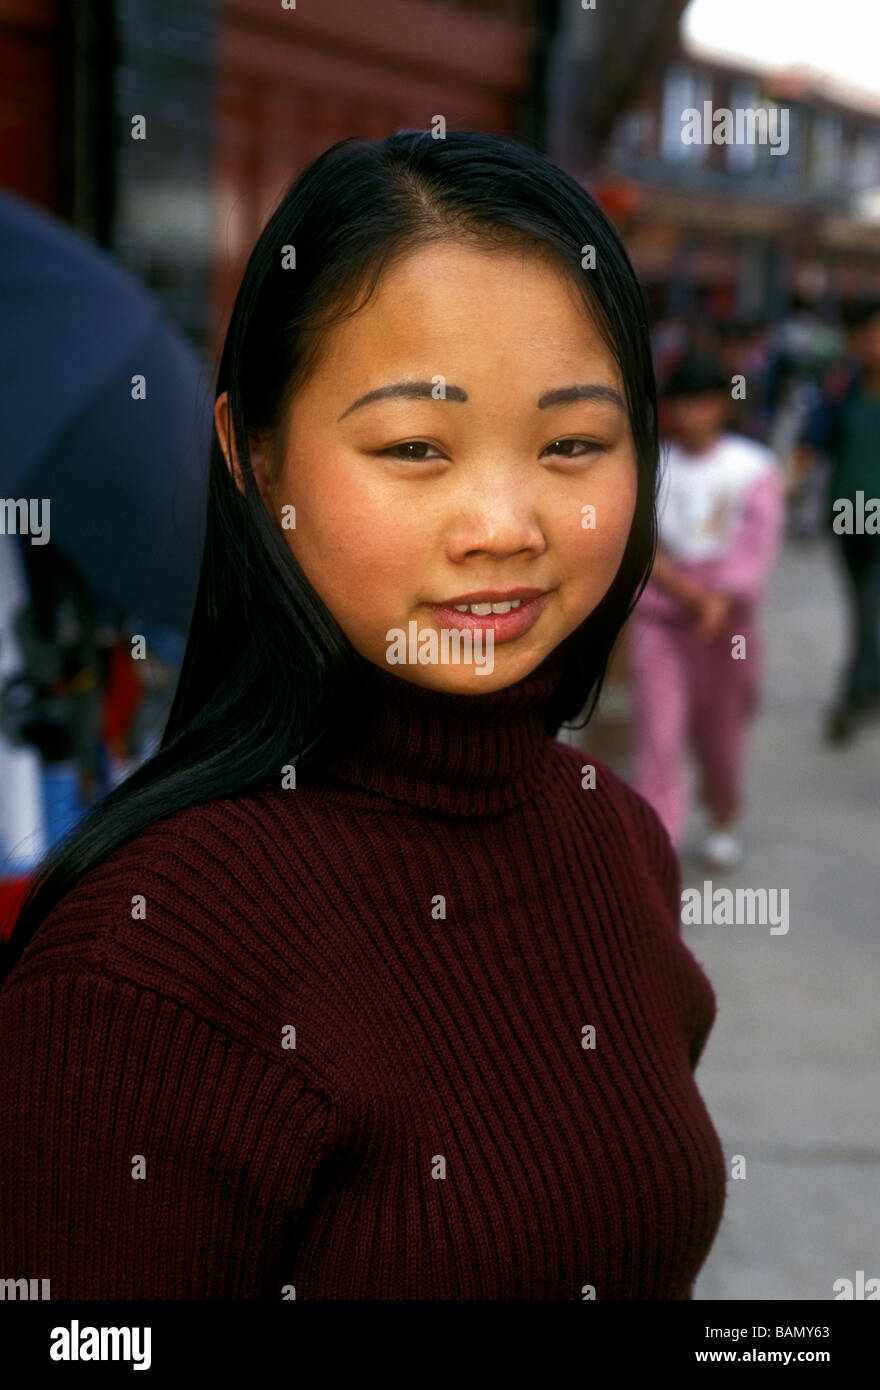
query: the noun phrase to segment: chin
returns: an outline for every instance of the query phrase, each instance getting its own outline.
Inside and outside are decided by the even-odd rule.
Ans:
[[[476,694],[503,689],[525,678],[538,667],[543,659],[543,654],[535,655],[527,659],[505,659],[502,649],[496,647],[493,662],[481,666],[476,662],[454,666],[434,667],[436,679],[430,682],[438,688]]]

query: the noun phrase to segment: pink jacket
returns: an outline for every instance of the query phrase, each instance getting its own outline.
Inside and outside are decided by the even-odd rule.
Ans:
[[[730,544],[721,556],[712,560],[686,561],[671,556],[677,568],[692,581],[734,597],[741,611],[751,611],[758,605],[781,548],[785,531],[785,498],[779,472],[773,471],[762,476],[751,487],[744,510]],[[650,579],[635,609],[634,617],[644,620],[682,622],[690,619],[691,611],[683,602]]]

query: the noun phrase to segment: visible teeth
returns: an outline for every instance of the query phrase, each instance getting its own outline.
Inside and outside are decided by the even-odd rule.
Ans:
[[[453,605],[458,612],[469,612],[476,616],[486,616],[490,614],[503,614],[521,606],[522,600],[514,600],[505,602],[491,603],[459,604]]]

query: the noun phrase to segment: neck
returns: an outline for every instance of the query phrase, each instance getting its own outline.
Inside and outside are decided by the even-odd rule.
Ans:
[[[698,438],[680,439],[679,442],[684,451],[689,454],[694,456],[703,454],[713,449],[720,437],[716,432],[710,435]]]
[[[356,797],[376,805],[376,798],[424,809],[454,814],[479,814],[509,809],[534,795],[549,774],[554,741],[545,723],[545,703],[562,679],[563,669],[557,649],[529,675],[509,687],[483,694],[450,693],[413,684],[387,670],[373,666],[365,703],[373,712],[365,733],[354,749],[330,764],[320,777],[325,786],[353,789]]]

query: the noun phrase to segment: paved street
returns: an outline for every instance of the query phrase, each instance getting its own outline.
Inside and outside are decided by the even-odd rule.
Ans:
[[[726,1218],[694,1292],[697,1300],[832,1299],[835,1279],[880,1276],[880,777],[880,728],[874,726],[841,751],[823,745],[818,732],[843,654],[843,601],[830,539],[788,545],[776,572],[764,617],[765,675],[763,706],[752,727],[747,824],[750,853],[740,872],[711,876],[684,851],[684,886],[742,886],[789,889],[789,932],[783,936],[757,925],[684,927],[686,939],[715,985],[719,1015],[696,1076],[728,1155],[746,1158],[746,1179],[730,1180]],[[702,822],[695,817],[689,844]]]
[[[817,736],[842,655],[842,596],[830,539],[788,546],[776,572],[764,618],[766,665],[763,710],[753,723],[749,791],[750,854],[742,870],[718,882],[789,890],[790,932],[774,936],[760,926],[686,926],[685,937],[712,980],[719,999],[719,1015],[697,1075],[727,1155],[744,1154],[748,1166],[746,1180],[730,1181],[726,1218],[694,1293],[698,1299],[831,1299],[835,1279],[880,1276],[880,777],[880,728],[874,726],[841,751],[830,749]],[[706,873],[685,856],[685,884],[702,884]]]

